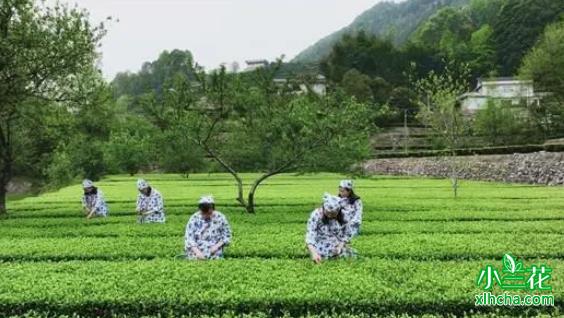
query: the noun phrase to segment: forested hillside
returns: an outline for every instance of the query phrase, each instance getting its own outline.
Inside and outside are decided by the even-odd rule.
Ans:
[[[458,6],[467,4],[470,0],[409,0],[397,3],[389,2],[382,2],[377,4],[360,15],[349,25],[335,32],[320,40],[296,56],[293,61],[305,63],[316,62],[327,56],[330,52],[332,48],[341,38],[344,34],[364,31],[368,34],[375,35],[381,37],[390,37],[395,44],[400,44],[405,43],[418,26],[441,8],[448,6]]]

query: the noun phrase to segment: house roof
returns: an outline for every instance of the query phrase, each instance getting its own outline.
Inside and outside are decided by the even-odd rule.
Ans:
[[[256,59],[252,60],[245,60],[246,64],[250,65],[255,64],[268,64],[268,61],[265,59]]]
[[[498,77],[496,78],[478,78],[478,83],[500,83],[505,82],[505,83],[509,82],[516,83],[533,83],[533,81],[528,79],[522,79],[515,77]]]

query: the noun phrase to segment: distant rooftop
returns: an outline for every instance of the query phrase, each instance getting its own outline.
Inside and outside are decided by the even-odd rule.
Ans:
[[[490,78],[478,78],[478,82],[531,82],[531,80],[525,80],[515,77],[492,77]]]
[[[256,59],[252,60],[245,60],[246,64],[250,65],[259,64],[268,64],[268,61],[265,59]]]

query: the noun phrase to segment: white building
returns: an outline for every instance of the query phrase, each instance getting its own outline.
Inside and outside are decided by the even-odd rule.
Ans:
[[[223,67],[224,67],[227,73],[238,73],[240,70],[240,66],[238,62],[236,61],[232,61],[234,62],[224,62],[219,65]]]
[[[314,93],[320,96],[324,96],[326,93],[326,79],[323,75],[319,74],[315,78],[314,80],[308,83],[299,83],[299,89],[296,88],[296,93],[300,94],[309,92],[310,90]],[[274,83],[278,85],[292,85],[288,79],[284,78],[275,78]]]
[[[486,107],[489,100],[496,101],[508,102],[512,105],[519,105],[523,103],[527,105],[539,104],[542,94],[535,93],[532,80],[521,80],[513,78],[494,78],[492,79],[479,79],[476,89],[472,92],[461,95],[459,99],[463,111],[469,113],[473,113]]]
[[[263,59],[260,59],[256,60],[247,60],[244,62],[248,65],[247,66],[244,71],[246,72],[253,71],[254,71],[259,68],[268,66],[269,64],[267,60]]]
[[[323,75],[319,74],[313,78],[310,78],[307,83],[302,82],[300,83],[294,79],[289,79],[284,77],[274,78],[274,83],[278,85],[288,85],[288,87],[294,86],[295,92],[298,93],[307,93],[309,90],[318,95],[323,96],[326,94],[327,80]],[[270,65],[267,59],[257,59],[255,60],[247,60],[244,62],[248,65],[244,70],[244,72],[249,72],[254,71],[260,68],[264,68]]]
[[[312,92],[318,95],[323,96],[326,94],[326,77],[320,74],[315,77],[315,80],[307,85],[302,83],[301,85],[300,83],[300,88],[305,94],[310,88]]]

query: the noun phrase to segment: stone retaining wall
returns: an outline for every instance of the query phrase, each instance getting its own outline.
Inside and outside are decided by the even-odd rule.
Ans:
[[[534,153],[505,155],[487,155],[465,156],[458,157],[456,163],[460,170],[459,176],[463,179],[506,182],[524,183],[548,185],[564,185],[564,152],[538,152]],[[370,174],[405,175],[440,177],[450,177],[450,159],[437,157],[419,158],[375,159],[369,161],[364,164],[365,171]]]

